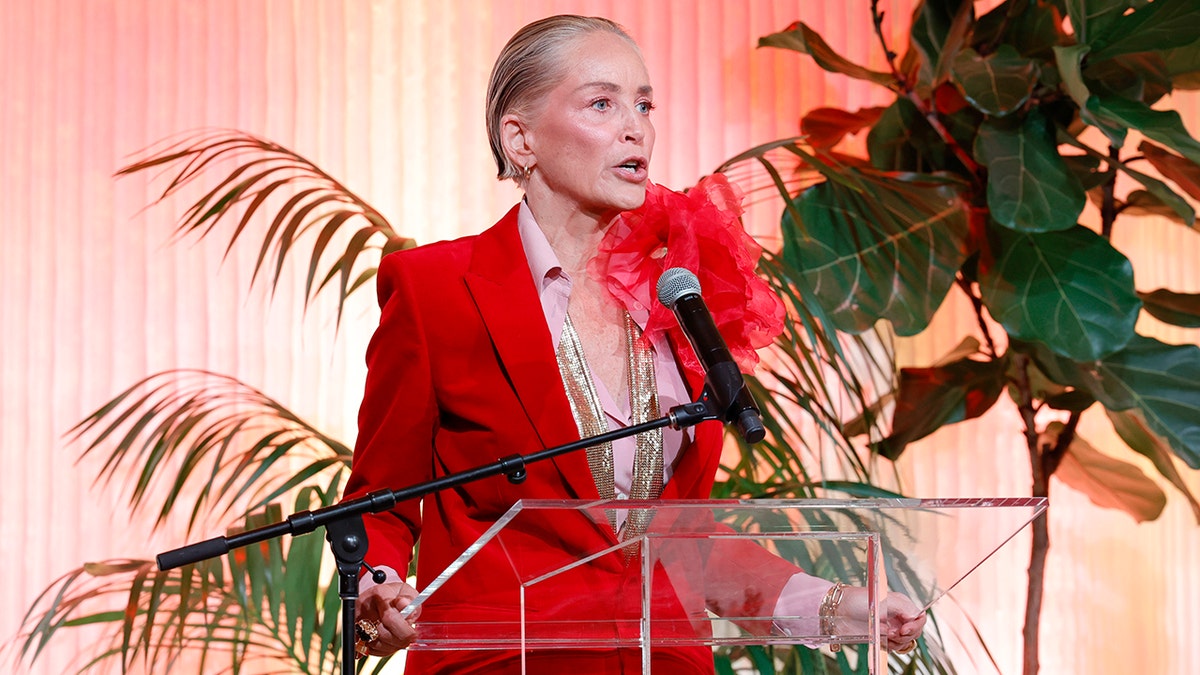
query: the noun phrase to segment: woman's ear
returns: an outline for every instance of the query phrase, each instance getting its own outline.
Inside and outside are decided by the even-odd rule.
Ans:
[[[514,114],[510,113],[503,116],[500,121],[500,134],[502,146],[508,159],[520,169],[531,167],[536,164],[536,156],[531,146],[528,126],[524,120]]]

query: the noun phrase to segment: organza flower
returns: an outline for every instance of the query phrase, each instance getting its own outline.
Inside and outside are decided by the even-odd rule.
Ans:
[[[588,271],[606,283],[611,293],[629,309],[640,306],[651,310],[644,333],[648,339],[657,333],[668,333],[677,345],[687,341],[671,311],[656,300],[656,285],[664,269],[683,267],[698,275],[702,295],[732,355],[744,372],[750,373],[759,361],[757,350],[770,344],[783,330],[784,306],[778,297],[755,272],[762,249],[744,230],[740,221],[742,192],[721,173],[705,177],[684,194],[650,183],[645,202],[639,209],[622,213],[609,228]],[[700,365],[690,349],[680,350],[684,367],[700,371]]]

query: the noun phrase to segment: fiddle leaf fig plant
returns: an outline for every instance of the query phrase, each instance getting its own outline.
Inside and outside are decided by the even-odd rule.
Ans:
[[[782,257],[798,271],[796,283],[838,329],[855,335],[886,321],[901,336],[919,335],[951,292],[963,294],[975,311],[978,348],[933,366],[901,369],[892,390],[841,429],[867,435],[870,448],[890,459],[944,426],[980,416],[1002,399],[1017,406],[1030,461],[1034,496],[1048,496],[1051,474],[1106,508],[1121,508],[1140,521],[1158,517],[1167,497],[1139,468],[1078,435],[1080,416],[1105,411],[1128,448],[1147,457],[1200,517],[1200,504],[1182,479],[1176,461],[1200,470],[1200,346],[1168,343],[1136,331],[1143,312],[1166,324],[1200,327],[1200,294],[1138,287],[1132,263],[1111,236],[1122,214],[1153,215],[1196,230],[1194,200],[1200,198],[1200,145],[1168,104],[1172,91],[1200,88],[1200,4],[1192,0],[1004,0],[980,16],[971,0],[924,0],[913,12],[907,49],[899,55],[886,44],[882,3],[871,1],[876,34],[889,70],[871,70],[841,56],[803,21],[760,39],[759,46],[800,52],[826,71],[876,84],[894,96],[890,106],[857,110],[815,109],[801,119],[802,137],[745,151],[720,169],[754,161],[767,172],[784,202]],[[1024,673],[1038,672],[1038,628],[1048,529],[1045,515],[1035,523],[1025,630]],[[848,149],[848,139],[865,133],[864,152]]]

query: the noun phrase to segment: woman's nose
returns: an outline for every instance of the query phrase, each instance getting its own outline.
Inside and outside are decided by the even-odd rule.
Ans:
[[[631,111],[626,117],[624,139],[628,142],[640,143],[646,136],[646,126],[650,123],[644,116],[638,115],[635,111]]]

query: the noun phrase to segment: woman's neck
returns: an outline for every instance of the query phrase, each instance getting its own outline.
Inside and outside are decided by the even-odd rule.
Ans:
[[[568,206],[553,200],[538,199],[527,195],[526,200],[537,223],[566,273],[574,277],[585,271],[588,263],[596,254],[607,228],[616,214],[593,214],[580,210],[576,205]]]

